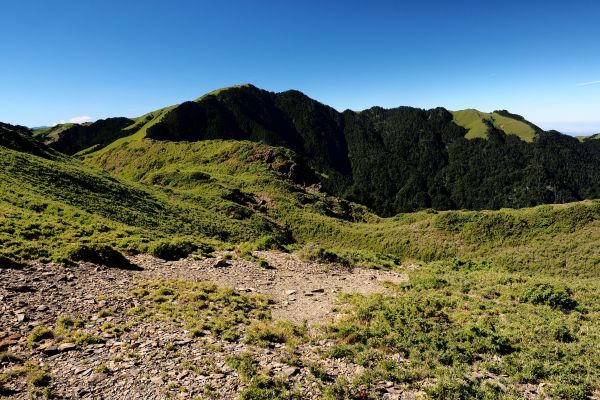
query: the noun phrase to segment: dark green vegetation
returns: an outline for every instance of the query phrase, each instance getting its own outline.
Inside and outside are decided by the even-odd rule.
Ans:
[[[73,248],[71,248],[67,254],[68,259],[76,262],[83,261],[105,266],[126,269],[136,268],[121,253],[109,246],[105,245],[80,245]]]
[[[50,128],[44,128],[36,131],[35,136],[49,144],[55,149],[66,154],[73,154],[78,152],[83,149],[92,148],[101,148],[111,143],[118,138],[130,135],[132,133],[125,129],[135,121],[125,118],[110,118],[91,123],[79,124],[65,124]]]
[[[545,132],[521,117],[503,110],[487,114],[472,109],[451,113],[442,108],[424,110],[408,107],[389,109],[375,107],[361,112],[345,111],[341,113],[296,91],[277,93],[268,92],[247,84],[214,92],[198,99],[160,110],[134,120],[118,119],[67,128],[63,127],[41,131],[55,148],[71,153],[95,151],[117,138],[127,136],[116,143],[147,138],[162,141],[194,141],[218,139],[249,140],[292,149],[298,156],[289,174],[297,183],[310,184],[320,182],[329,193],[366,205],[380,215],[390,215],[424,208],[447,209],[489,209],[526,207],[546,203],[560,203],[600,197],[600,142],[593,140],[582,141],[556,132]],[[307,167],[312,167],[317,173],[313,174]]]

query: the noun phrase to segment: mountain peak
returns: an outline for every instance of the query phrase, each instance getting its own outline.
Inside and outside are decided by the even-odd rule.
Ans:
[[[214,90],[203,95],[199,97],[195,100],[193,101],[200,101],[208,96],[216,96],[223,93],[230,91],[234,91],[242,89],[259,90],[263,90],[258,88],[254,85],[250,83],[243,83],[245,84],[234,85],[217,89]]]

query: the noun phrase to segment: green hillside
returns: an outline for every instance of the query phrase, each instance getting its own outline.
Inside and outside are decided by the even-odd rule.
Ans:
[[[123,249],[148,251],[152,244],[161,240],[174,241],[192,236],[196,241],[221,242],[256,239],[262,235],[270,234],[276,237],[283,235],[284,230],[259,215],[252,215],[251,220],[237,220],[229,215],[227,211],[215,212],[217,207],[237,209],[237,203],[222,199],[218,205],[201,203],[156,190],[150,185],[146,187],[118,179],[70,157],[57,153],[40,144],[30,149],[21,148],[16,151],[0,144],[0,180],[2,184],[0,194],[1,219],[0,238],[4,255],[17,260],[36,259],[59,260],[66,256],[70,246],[88,243],[106,244]]]
[[[517,115],[502,111],[492,113],[489,121],[471,117],[471,123],[487,121],[487,140],[463,140],[468,131],[455,124],[456,116],[441,108],[425,110],[408,107],[385,109],[377,107],[360,112],[345,111],[341,113],[296,91],[272,93],[247,84],[215,91],[192,101],[160,110],[140,119],[131,131],[136,133],[113,143],[109,147],[146,137],[162,141],[200,141],[216,139],[248,140],[291,149],[316,171],[320,183],[328,193],[365,205],[383,216],[425,208],[446,209],[496,209],[504,207],[521,207],[547,203],[559,203],[600,196],[600,174],[595,167],[600,159],[600,149],[593,143],[580,143],[568,136],[543,131]]]
[[[99,155],[87,155],[86,161],[124,179],[154,186],[157,191],[173,193],[210,204],[219,204],[224,196],[223,189],[240,191],[237,202],[258,212],[278,225],[289,229],[293,241],[302,243],[315,242],[330,248],[390,254],[405,259],[435,260],[456,257],[490,257],[510,268],[557,271],[566,265],[584,274],[598,268],[600,259],[593,243],[599,239],[600,204],[596,201],[554,206],[542,206],[530,209],[475,212],[426,212],[403,214],[388,218],[379,218],[363,207],[319,193],[314,193],[288,178],[294,155],[287,150],[274,148],[250,142],[211,140],[191,143],[161,142],[142,140],[121,145]],[[193,175],[204,177],[196,180],[190,179]],[[251,215],[240,218],[252,219]]]
[[[600,139],[600,133],[597,134],[588,136],[577,136],[577,138],[581,141],[592,140],[596,140]]]
[[[467,129],[468,131],[465,137],[469,139],[478,138],[488,138],[489,124],[509,135],[514,135],[527,142],[532,142],[540,129],[527,122],[512,115],[505,111],[486,113],[473,109],[464,109],[466,110],[452,111],[455,123]]]
[[[143,139],[117,145],[101,153],[85,155],[85,163],[52,151],[40,144],[30,149],[15,150],[0,146],[1,157],[2,253],[14,259],[57,258],[64,256],[66,247],[87,242],[108,244],[122,250],[147,251],[158,241],[196,240],[226,247],[241,242],[252,242],[266,236],[272,237],[278,245],[315,242],[330,248],[361,253],[389,254],[395,257],[428,261],[462,256],[494,258],[503,264],[518,258],[518,268],[538,270],[559,270],[566,265],[580,273],[588,273],[598,266],[598,254],[591,244],[598,240],[598,202],[586,202],[563,206],[542,206],[534,209],[478,212],[422,212],[381,219],[363,207],[313,190],[304,184],[316,175],[297,155],[289,150],[246,141],[161,142]],[[544,255],[526,249],[534,244]]]
[[[123,144],[150,139],[162,142],[193,142],[211,140],[246,140],[291,149],[314,174],[303,183],[307,185],[318,183],[328,193],[366,206],[382,217],[427,208],[442,210],[517,208],[549,203],[560,203],[600,197],[600,172],[596,167],[600,161],[600,148],[596,141],[581,141],[555,132],[544,132],[518,115],[501,110],[488,114],[467,110],[451,113],[442,108],[425,110],[409,107],[386,109],[375,107],[359,112],[347,110],[341,113],[294,90],[278,93],[269,92],[246,84],[213,91],[197,99],[157,110],[135,119],[115,118],[82,125],[50,128],[34,133],[55,149],[72,154],[102,154]],[[484,135],[487,140],[475,140]]]

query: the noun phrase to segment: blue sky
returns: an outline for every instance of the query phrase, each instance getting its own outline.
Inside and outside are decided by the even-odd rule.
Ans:
[[[505,109],[518,113],[548,129],[554,128],[571,133],[600,133],[600,1],[430,1],[419,4],[413,1],[204,1],[176,0],[168,1],[60,1],[3,0],[0,4],[0,121],[37,126],[86,117],[97,119],[112,116],[137,116],[161,107],[197,97],[215,88],[248,82],[273,92],[294,88],[336,108],[360,110],[377,104],[386,107],[408,105],[427,108],[441,106],[451,109],[475,108],[485,111]]]

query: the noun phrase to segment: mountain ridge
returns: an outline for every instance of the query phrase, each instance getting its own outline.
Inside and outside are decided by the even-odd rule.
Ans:
[[[173,141],[182,143],[206,140],[248,140],[291,149],[315,172],[327,192],[367,206],[383,216],[425,208],[446,209],[495,209],[505,207],[515,208],[547,203],[557,203],[600,197],[600,175],[593,169],[600,159],[600,150],[594,141],[580,141],[555,132],[545,132],[522,117],[504,110],[484,113],[474,110],[452,112],[440,107],[428,110],[405,106],[388,109],[376,106],[362,111],[338,111],[295,90],[274,93],[245,84],[211,92],[194,100],[163,108],[134,119],[126,119],[112,130],[103,128],[108,120],[69,128],[61,141],[46,141],[51,147],[90,158],[133,140]],[[557,162],[560,153],[565,166]]]

